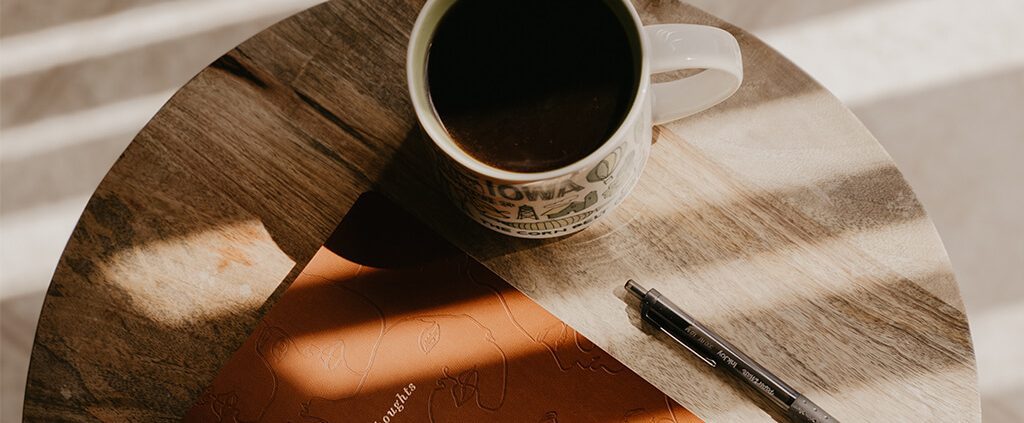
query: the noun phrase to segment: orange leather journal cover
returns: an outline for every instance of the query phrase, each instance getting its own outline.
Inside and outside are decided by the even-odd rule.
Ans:
[[[369,192],[360,197],[333,234],[227,363],[187,414],[186,421],[205,422],[517,422],[638,422],[677,423],[699,421],[696,417],[531,300],[380,195]]]

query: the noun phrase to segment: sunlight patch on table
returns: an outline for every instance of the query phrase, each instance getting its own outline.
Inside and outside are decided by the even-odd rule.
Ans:
[[[701,177],[710,176],[740,180],[758,189],[767,191],[788,190],[795,186],[811,186],[826,179],[834,179],[842,174],[850,175],[867,172],[892,165],[891,158],[878,143],[864,141],[873,137],[857,119],[835,119],[835,113],[850,113],[820,89],[806,93],[763,101],[743,101],[728,103],[698,115],[669,124],[666,131],[656,131],[656,143],[652,149],[652,155],[641,178],[641,185],[648,182],[644,176],[668,171],[685,176],[676,180],[656,182],[663,185],[693,186],[687,176]],[[733,192],[729,189],[716,191],[700,185],[702,199],[728,201]],[[807,108],[807,103],[818,103],[821,107]],[[792,113],[795,108],[801,109],[801,113]],[[711,171],[726,174],[710,175]],[[830,122],[828,126],[816,122]],[[713,181],[716,186],[724,181]]]
[[[919,245],[928,243],[908,241],[933,230],[929,219],[921,218],[913,221],[846,234],[820,242],[813,248],[783,248],[698,266],[687,266],[684,262],[660,266],[653,264],[635,273],[618,275],[616,271],[600,272],[610,277],[606,283],[592,284],[589,289],[576,289],[577,295],[566,297],[562,285],[554,284],[540,287],[530,296],[551,310],[572,309],[571,303],[581,307],[591,307],[595,304],[604,304],[607,310],[626,310],[625,304],[612,291],[631,278],[667,294],[694,316],[718,316],[725,310],[736,310],[739,305],[749,306],[756,303],[756,309],[771,310],[786,306],[795,301],[819,301],[809,293],[826,292],[834,296],[853,295],[854,291],[868,289],[881,284],[892,284],[896,278],[912,281],[955,308],[962,309],[957,292],[945,292],[943,284],[956,289],[948,263],[935,259],[943,256],[929,249],[903,249],[902,245]],[[600,337],[602,325],[614,325],[626,320],[618,312],[591,316],[589,322],[577,322],[575,316],[560,316],[600,344],[615,341]],[[856,251],[865,258],[858,260],[849,251]],[[728,286],[728,296],[723,290],[722,285]]]
[[[154,241],[120,251],[114,256],[96,264],[102,271],[103,283],[130,296],[131,308],[157,322],[170,325],[188,325],[222,315],[254,310],[262,305],[284,279],[295,263],[276,245],[260,221],[245,221],[222,225],[213,229],[164,240]]]

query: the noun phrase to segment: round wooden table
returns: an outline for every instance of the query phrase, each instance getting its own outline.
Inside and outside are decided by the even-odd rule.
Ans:
[[[797,67],[751,35],[680,2],[649,0],[637,4],[646,23],[691,22],[721,26],[738,36],[745,60],[745,83],[733,98],[706,113],[656,129],[654,152],[633,195],[603,222],[577,235],[546,242],[509,239],[479,227],[453,210],[434,185],[405,87],[404,60],[408,35],[422,1],[334,1],[298,14],[257,35],[212,64],[183,87],[136,138],[93,195],[70,240],[47,293],[32,355],[25,406],[26,420],[159,420],[180,418],[362,192],[375,189],[395,200],[683,405],[709,421],[747,421],[781,417],[770,404],[659,336],[640,330],[635,311],[622,300],[621,284],[629,277],[655,287],[843,421],[978,421],[980,406],[969,329],[949,260],[930,220],[886,152],[844,106]]]

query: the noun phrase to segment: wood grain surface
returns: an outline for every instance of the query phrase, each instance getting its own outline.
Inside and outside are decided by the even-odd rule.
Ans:
[[[458,214],[436,189],[405,88],[405,45],[422,0],[334,1],[291,17],[227,53],[181,89],[131,144],[93,195],[67,247],[48,291],[33,351],[24,413],[28,421],[147,421],[179,419],[363,191],[375,189],[385,193],[696,414],[711,421],[755,421],[781,417],[770,404],[642,326],[620,287],[627,277],[656,288],[843,421],[978,421],[980,408],[969,328],[948,258],[932,224],[888,155],[849,111],[816,82],[756,38],[683,3],[651,0],[637,3],[645,23],[693,22],[720,26],[738,36],[745,60],[745,83],[734,97],[706,113],[656,129],[654,151],[636,190],[625,203],[596,226],[573,236],[547,241],[516,240],[492,233]]]

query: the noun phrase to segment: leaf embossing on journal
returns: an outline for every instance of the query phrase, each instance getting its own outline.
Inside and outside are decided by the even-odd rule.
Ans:
[[[440,335],[440,327],[436,322],[430,321],[431,325],[424,329],[421,333],[419,339],[419,346],[424,353],[429,353],[439,341]]]

